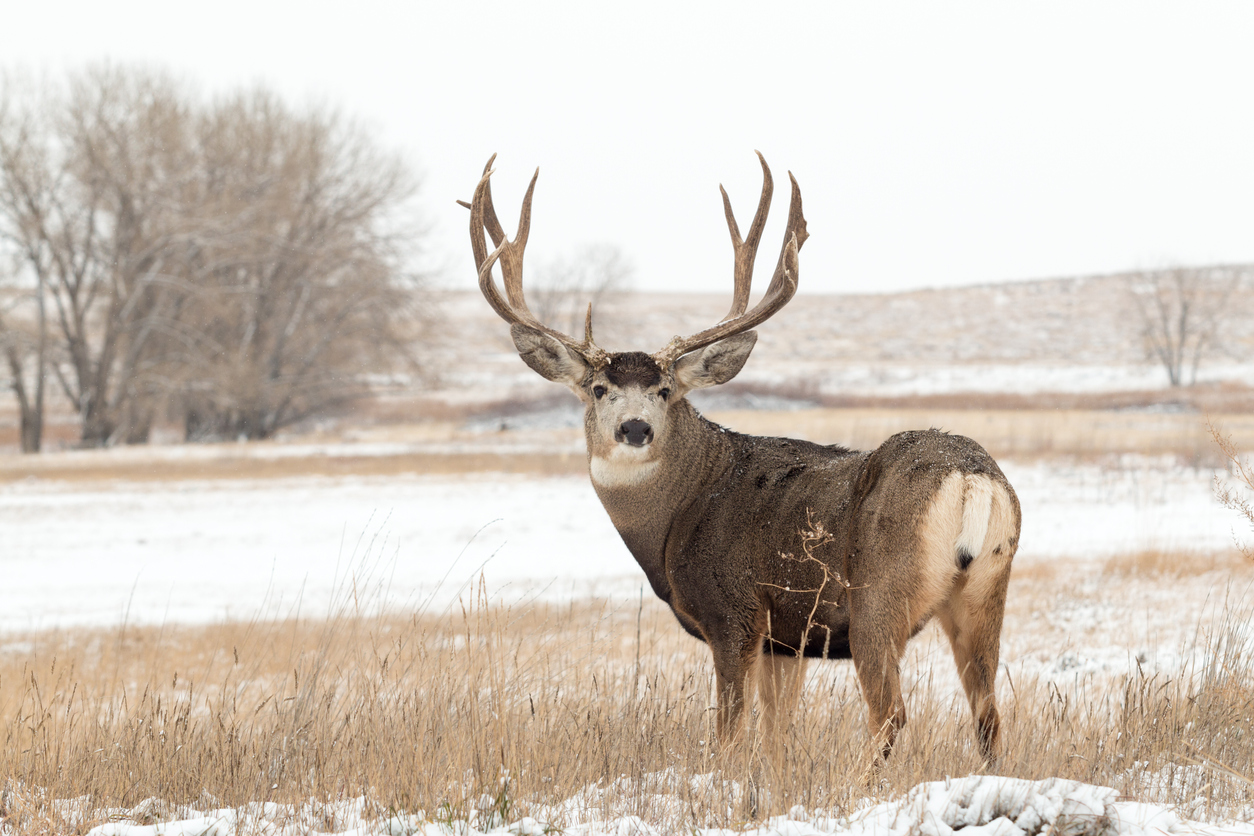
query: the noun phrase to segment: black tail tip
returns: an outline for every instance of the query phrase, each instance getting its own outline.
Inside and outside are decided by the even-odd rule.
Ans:
[[[957,562],[960,570],[966,571],[974,559],[974,556],[965,548],[960,547],[957,552]]]

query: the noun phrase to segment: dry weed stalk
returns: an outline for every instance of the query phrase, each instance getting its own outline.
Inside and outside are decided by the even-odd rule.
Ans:
[[[806,508],[807,527],[799,532],[802,539],[802,557],[782,552],[778,555],[782,560],[816,565],[822,574],[822,579],[818,586],[809,588],[784,587],[768,582],[760,582],[761,585],[796,593],[814,593],[814,601],[807,616],[805,629],[799,645],[802,649],[808,646],[810,629],[815,626],[815,617],[821,605],[839,606],[845,592],[852,588],[836,569],[814,555],[814,551],[833,542],[835,538],[825,527],[822,520],[816,518],[812,509]],[[834,599],[824,599],[824,594],[831,583],[840,588]],[[828,652],[830,630],[823,649],[824,658]]]
[[[1207,426],[1212,438],[1225,457],[1231,481],[1224,480],[1217,475],[1214,480],[1214,489],[1217,499],[1226,507],[1240,514],[1254,530],[1254,501],[1249,497],[1254,496],[1254,465],[1249,458],[1241,455],[1231,436],[1222,432],[1213,421],[1208,419]],[[1254,544],[1244,544],[1237,540],[1237,547],[1246,558],[1254,562]]]

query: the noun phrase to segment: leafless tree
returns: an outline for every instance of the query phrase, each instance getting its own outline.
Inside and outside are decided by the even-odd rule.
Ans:
[[[45,205],[47,182],[40,182],[37,154],[30,141],[29,113],[17,114],[12,83],[5,83],[0,93],[0,243],[3,247],[3,298],[0,302],[0,343],[9,377],[8,384],[18,403],[20,449],[26,454],[41,450],[49,348],[46,285],[52,266],[37,231],[30,222],[30,210]]]
[[[1137,316],[1146,357],[1164,367],[1172,387],[1194,384],[1203,359],[1220,348],[1225,323],[1233,315],[1228,303],[1249,268],[1244,266],[1219,265],[1200,267],[1179,267],[1129,274],[1128,291]]]
[[[535,271],[535,288],[532,292],[536,314],[540,320],[555,323],[555,327],[564,329],[569,333],[578,332],[582,327],[587,305],[598,306],[608,295],[629,289],[633,278],[634,269],[629,260],[617,246],[602,243],[582,246],[571,256],[558,257],[539,264]]]
[[[413,226],[399,223],[415,184],[400,160],[378,150],[365,132],[326,109],[296,112],[262,89],[202,104],[185,87],[158,73],[104,67],[73,76],[65,87],[41,90],[7,109],[0,134],[0,229],[22,268],[17,284],[32,290],[41,321],[54,333],[57,361],[45,335],[34,342],[6,341],[38,389],[17,396],[42,405],[43,368],[78,408],[84,446],[146,441],[153,422],[164,415],[183,420],[188,438],[265,438],[284,426],[364,392],[371,373],[394,370],[412,337],[414,277],[406,273],[406,242],[415,238]]]
[[[51,319],[65,361],[46,365],[80,415],[82,444],[91,446],[145,440],[152,419],[142,372],[154,354],[154,337],[166,294],[165,272],[169,265],[167,242],[179,236],[174,187],[187,165],[183,107],[175,85],[161,76],[99,69],[74,78],[67,91],[46,89],[27,99],[0,157],[0,214],[35,286],[41,320]]]
[[[0,214],[0,241],[6,245],[3,257],[11,258],[11,262],[0,267],[0,276],[12,281],[5,283],[4,296],[0,298],[0,344],[9,372],[9,386],[18,401],[20,446],[22,452],[38,452],[43,443],[45,362],[48,333],[44,308],[43,281],[36,273],[34,287],[23,287],[19,278],[22,273],[21,235],[9,222],[7,214]],[[0,173],[24,165],[22,158],[26,151],[26,126],[16,112],[10,92],[12,84],[8,79],[0,79]],[[27,311],[21,310],[26,302],[34,302],[34,336],[30,332]],[[9,189],[12,180],[0,174],[0,188]],[[17,317],[13,316],[14,308],[19,308]]]
[[[400,159],[378,152],[364,133],[334,113],[296,113],[262,90],[219,101],[197,126],[202,168],[195,201],[202,214],[187,272],[196,288],[195,298],[179,318],[187,351],[180,397],[188,437],[266,438],[282,427],[352,399],[366,390],[369,374],[395,369],[398,360],[406,362],[415,312],[412,295],[417,279],[404,270],[406,243],[413,231],[390,222],[415,186]]]
[[[18,402],[19,412],[19,442],[22,453],[40,452],[42,443],[43,415],[45,393],[43,372],[47,355],[46,322],[43,316],[37,314],[33,326],[20,311],[16,317],[9,315],[12,308],[37,299],[37,294],[22,294],[4,300],[3,310],[0,314],[0,349],[3,353],[9,376],[9,386]]]

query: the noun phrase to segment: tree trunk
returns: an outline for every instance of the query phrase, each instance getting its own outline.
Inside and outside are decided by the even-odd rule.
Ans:
[[[16,350],[11,345],[6,352],[12,378],[12,388],[19,405],[19,438],[22,453],[37,453],[41,449],[43,417],[42,386],[37,384],[36,397],[32,398],[26,387],[20,358]]]
[[[108,415],[105,405],[99,400],[89,399],[80,411],[81,421],[80,446],[84,448],[97,448],[109,446],[117,427],[116,422]]]

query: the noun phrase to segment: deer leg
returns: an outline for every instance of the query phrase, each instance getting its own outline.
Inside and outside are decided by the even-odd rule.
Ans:
[[[938,613],[941,624],[949,639],[955,661],[974,718],[979,746],[986,765],[992,766],[996,764],[1000,724],[995,695],[995,678],[999,663],[999,647],[1009,569],[1008,564],[998,578],[992,579],[990,594],[978,595],[971,582],[959,587],[944,608]]]
[[[909,635],[908,614],[887,597],[880,598],[865,593],[851,597],[850,650],[868,710],[868,722],[879,758],[885,760],[889,757],[898,733],[906,725],[907,715],[901,693],[899,667]]]
[[[783,754],[785,733],[803,690],[806,661],[804,657],[788,654],[778,655],[764,652],[758,665],[758,691],[761,708],[762,736],[774,759],[779,760]]]
[[[749,693],[747,689],[748,677],[758,663],[761,652],[761,635],[742,635],[711,643],[716,676],[717,696],[717,732],[720,743],[727,745],[734,743],[743,731],[746,704]]]

